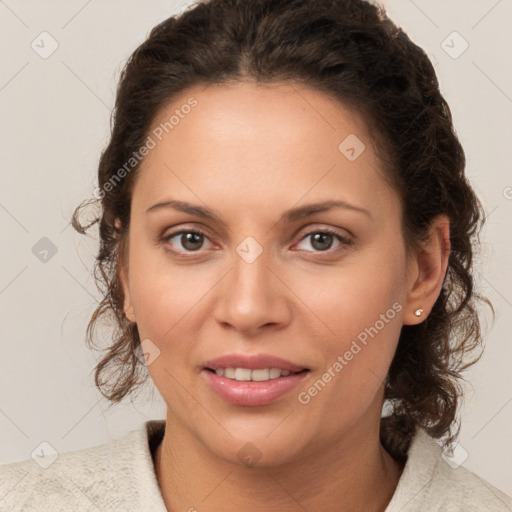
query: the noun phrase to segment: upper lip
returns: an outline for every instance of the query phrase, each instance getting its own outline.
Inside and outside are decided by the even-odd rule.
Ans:
[[[256,369],[277,368],[283,370],[288,370],[292,372],[298,372],[309,368],[299,365],[282,358],[268,354],[247,355],[237,354],[228,354],[205,362],[204,367],[214,370],[221,368],[237,368]]]

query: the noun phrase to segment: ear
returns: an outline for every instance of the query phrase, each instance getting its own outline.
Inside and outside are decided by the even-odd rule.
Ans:
[[[122,286],[124,301],[123,308],[125,315],[131,323],[136,323],[135,314],[130,291],[128,273],[125,256],[125,252],[127,245],[127,240],[120,243],[120,249],[118,253],[118,276]],[[115,223],[116,230],[119,230],[121,225],[120,220],[116,218]]]
[[[446,272],[451,248],[449,218],[445,215],[439,215],[431,224],[428,239],[421,243],[420,247],[411,254],[408,267],[409,290],[406,309],[403,319],[404,325],[413,325],[421,323],[426,319],[434,305],[440,293]],[[415,314],[417,310],[423,310],[419,316]]]

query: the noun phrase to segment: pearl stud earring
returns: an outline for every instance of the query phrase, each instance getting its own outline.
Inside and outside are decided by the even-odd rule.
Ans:
[[[418,317],[420,317],[422,315],[423,311],[424,310],[420,308],[416,310],[414,314]]]

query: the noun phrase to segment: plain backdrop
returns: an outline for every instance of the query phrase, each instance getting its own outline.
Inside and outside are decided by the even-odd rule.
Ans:
[[[135,428],[148,419],[164,418],[166,408],[151,382],[137,399],[111,408],[94,387],[92,372],[98,356],[85,346],[85,329],[100,296],[91,277],[98,239],[79,236],[69,224],[73,210],[81,201],[90,197],[95,186],[98,158],[108,139],[111,109],[121,66],[156,23],[187,8],[188,2],[125,0],[62,0],[58,1],[8,0],[0,2],[0,122],[1,164],[0,221],[2,240],[0,283],[1,352],[0,357],[0,464],[27,458],[43,439],[58,451],[71,450],[106,442]],[[436,68],[442,91],[451,108],[457,132],[467,154],[467,173],[487,212],[478,270],[481,289],[492,301],[498,315],[486,334],[487,349],[481,361],[467,373],[468,384],[459,442],[465,458],[463,465],[512,495],[512,448],[511,323],[512,311],[510,218],[512,211],[511,139],[512,105],[511,32],[512,4],[511,0],[383,0],[388,13],[430,57]]]

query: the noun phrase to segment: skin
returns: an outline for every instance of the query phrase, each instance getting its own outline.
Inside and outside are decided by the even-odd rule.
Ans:
[[[223,511],[384,510],[395,489],[402,470],[379,443],[379,427],[385,379],[403,325],[424,321],[440,292],[449,254],[449,222],[442,216],[433,223],[430,239],[415,251],[407,251],[401,230],[402,209],[399,197],[383,175],[363,119],[326,94],[303,86],[287,84],[259,85],[245,81],[236,84],[192,87],[163,108],[154,121],[154,127],[165,121],[192,96],[199,103],[151,150],[141,165],[133,192],[127,254],[122,271],[126,316],[138,325],[141,340],[148,338],[161,352],[147,369],[167,405],[166,432],[156,454],[156,474],[168,510]],[[202,373],[204,361],[230,353],[249,354],[270,353],[311,369],[300,387],[268,406],[246,407],[228,404],[210,389]],[[365,329],[372,325],[395,304],[402,308],[307,405],[299,402],[297,394],[310,388]],[[290,208],[328,200],[340,200],[366,210],[367,214],[348,208],[338,208],[289,222],[279,222],[281,215]],[[154,204],[173,199],[212,209],[224,223],[167,208],[146,212]],[[337,147],[350,134],[354,134],[367,146],[357,159],[349,161]],[[250,235],[261,245],[262,253],[250,264],[235,249]],[[181,234],[162,242],[163,237],[183,229],[201,229],[207,235],[188,245]],[[261,455],[252,466],[245,465],[237,454],[250,441]],[[314,241],[314,233],[331,228],[351,243],[340,242],[335,236],[322,244]],[[413,312],[421,307],[424,311],[419,319]],[[173,255],[166,247],[185,256]]]

